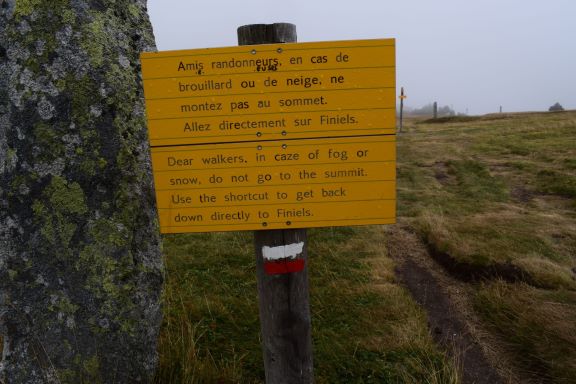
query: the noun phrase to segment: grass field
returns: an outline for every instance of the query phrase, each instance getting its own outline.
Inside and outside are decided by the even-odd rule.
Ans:
[[[436,252],[448,254],[456,262],[503,271],[502,277],[506,279],[506,270],[511,275],[521,275],[535,285],[545,288],[576,289],[574,274],[576,242],[576,113],[562,113],[489,116],[464,123],[447,121],[440,124],[415,123],[409,127],[410,132],[399,141],[399,216],[410,218]]]
[[[481,282],[475,286],[474,306],[488,328],[501,337],[502,342],[518,364],[518,369],[523,370],[537,382],[575,383],[576,377],[576,112],[496,115],[465,119],[449,118],[436,121],[410,121],[405,134],[399,140],[399,216],[417,230],[428,245],[432,254],[450,271],[465,280]]]

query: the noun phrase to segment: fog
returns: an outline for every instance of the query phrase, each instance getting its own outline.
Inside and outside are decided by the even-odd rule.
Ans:
[[[406,107],[417,108],[435,101],[440,105],[448,105],[458,113],[481,114],[495,112],[502,106],[504,112],[546,110],[557,101],[566,109],[576,109],[576,2],[572,0],[494,0],[472,1],[444,0],[432,1],[426,0],[389,2],[380,0],[296,0],[280,2],[256,0],[213,0],[204,2],[180,0],[148,0],[148,7],[159,50],[188,49],[237,45],[236,28],[244,24],[285,22],[296,23],[299,42],[380,38],[395,38],[397,47],[397,86],[403,86],[408,97],[405,102]]]

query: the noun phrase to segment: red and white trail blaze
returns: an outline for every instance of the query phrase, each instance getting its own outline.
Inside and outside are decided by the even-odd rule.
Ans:
[[[304,268],[304,259],[297,257],[303,252],[304,242],[274,247],[262,246],[262,253],[264,260],[264,268],[266,273],[270,275],[278,274],[282,274],[302,271]]]

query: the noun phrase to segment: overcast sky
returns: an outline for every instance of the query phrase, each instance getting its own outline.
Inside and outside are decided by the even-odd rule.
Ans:
[[[566,109],[576,109],[576,0],[435,0],[407,0],[394,2],[382,0],[290,0],[281,1],[245,0],[211,0],[203,1],[181,0],[148,0],[148,7],[159,50],[189,49],[237,45],[236,28],[244,24],[286,22],[297,24],[298,42],[384,38],[395,38],[397,47],[397,85],[405,87],[407,106],[416,107],[435,101],[442,105],[452,106],[456,111],[473,114],[496,112],[501,104],[504,111],[545,110],[558,100]]]

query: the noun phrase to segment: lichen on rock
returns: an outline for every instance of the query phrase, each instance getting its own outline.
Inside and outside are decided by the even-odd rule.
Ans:
[[[163,276],[145,124],[139,60],[139,52],[155,50],[153,37],[144,0],[117,0],[105,2],[88,0],[0,0],[0,334],[4,339],[3,355],[0,364],[0,383],[145,383],[151,381],[157,362],[156,344],[161,320],[160,298]]]

